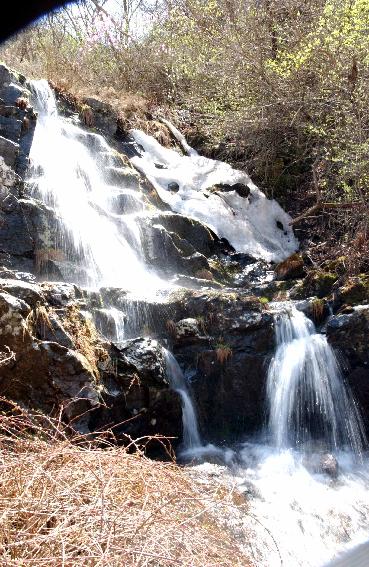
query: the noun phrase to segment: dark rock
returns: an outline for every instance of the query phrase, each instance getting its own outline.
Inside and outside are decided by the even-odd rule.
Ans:
[[[8,139],[0,135],[0,154],[3,158],[6,164],[12,168],[15,164],[18,156],[19,150],[19,145],[15,142]]]
[[[96,407],[99,403],[96,385],[96,377],[92,368],[84,356],[55,342],[41,341],[32,336],[34,331],[28,317],[31,312],[31,307],[23,301],[3,291],[0,295],[0,352],[8,348],[14,353],[14,360],[8,365],[2,367],[0,379],[0,394],[26,407],[36,409],[50,413],[57,407],[64,406],[64,412],[67,419],[74,422],[77,427],[81,428],[82,424],[79,420],[80,415]],[[82,427],[85,431],[86,422]]]
[[[170,182],[168,185],[168,190],[174,193],[178,192],[180,188],[178,183],[176,182]]]
[[[117,129],[117,115],[110,104],[104,102],[98,99],[94,98],[85,98],[83,102],[92,110],[92,124],[88,124],[88,125],[96,127],[108,136],[112,136],[116,133]]]
[[[109,377],[105,380],[105,391],[103,395],[105,402],[105,407],[101,407],[94,417],[95,427],[104,424],[117,424],[114,430],[117,436],[122,435],[123,439],[128,435],[133,438],[158,434],[172,437],[171,441],[175,446],[182,433],[182,413],[180,399],[177,393],[170,389],[166,375],[163,349],[155,340],[144,338],[137,338],[126,342],[119,348],[113,345],[112,350],[112,355],[116,368],[116,374]],[[159,447],[155,446],[153,450],[158,451]]]
[[[363,306],[362,308],[358,308],[351,314],[337,315],[332,317],[328,322],[326,331],[328,340],[333,346],[341,351],[350,362],[353,367],[359,364],[369,364],[369,306]]]
[[[268,365],[275,346],[274,339],[273,318],[271,314],[264,310],[259,300],[243,294],[221,291],[187,292],[184,298],[184,311],[186,315],[169,326],[173,352],[186,372],[191,376],[191,386],[198,410],[201,428],[206,438],[217,443],[225,440],[230,443],[242,435],[256,431],[262,426],[264,415],[265,388]]]
[[[154,340],[147,338],[138,338],[126,341],[119,349],[115,348],[113,352],[116,357],[119,370],[135,372],[148,384],[152,385],[163,384],[168,385],[165,373],[165,368],[163,351],[160,345]]]
[[[0,116],[0,135],[14,142],[18,141],[21,133],[22,125],[22,121],[11,117]]]
[[[192,245],[186,238],[182,238],[177,232],[169,232],[165,227],[160,224],[156,224],[159,214],[153,217],[146,217],[139,219],[141,230],[143,237],[143,251],[147,262],[161,269],[167,273],[182,273],[193,276],[197,272],[204,269],[211,270],[207,258]]]
[[[242,183],[236,183],[232,185],[226,184],[217,184],[213,187],[217,190],[224,192],[229,192],[234,191],[241,197],[246,198],[249,196],[250,192],[250,188],[246,185]]]
[[[73,350],[75,347],[72,337],[66,332],[59,318],[56,313],[51,312],[48,315],[47,319],[38,318],[36,322],[36,328],[35,330],[39,339],[50,342],[55,342],[64,347]]]
[[[327,323],[326,331],[328,340],[342,360],[345,377],[353,393],[354,398],[357,402],[363,418],[367,436],[369,436],[369,306],[357,307],[353,313],[333,316]]]

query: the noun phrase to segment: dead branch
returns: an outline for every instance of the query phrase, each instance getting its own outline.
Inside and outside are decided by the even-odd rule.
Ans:
[[[354,208],[358,206],[362,206],[362,202],[358,201],[350,203],[319,202],[314,205],[308,209],[303,213],[291,221],[288,225],[292,226],[298,223],[302,220],[310,216],[314,213],[321,211],[332,209],[349,209]]]

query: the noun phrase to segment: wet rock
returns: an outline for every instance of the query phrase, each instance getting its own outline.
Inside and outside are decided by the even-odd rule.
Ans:
[[[193,318],[187,318],[177,322],[174,326],[173,331],[175,338],[176,345],[183,344],[199,343],[203,337],[207,344],[209,342],[207,337],[204,337],[204,331],[201,327],[201,321]]]
[[[0,155],[3,157],[5,164],[11,167],[14,167],[19,153],[19,145],[15,142],[8,139],[0,135]]]
[[[140,186],[140,177],[138,173],[133,169],[128,167],[108,167],[104,169],[104,175],[108,183],[120,186],[131,189],[138,190]]]
[[[197,404],[201,428],[208,439],[217,443],[224,441],[234,441],[239,435],[255,431],[263,424],[266,376],[270,359],[274,351],[274,332],[272,315],[264,310],[258,298],[227,291],[209,291],[207,292],[187,292],[184,298],[184,312],[188,315],[170,324],[169,329],[173,351],[185,372],[191,376],[191,387]]]
[[[96,427],[107,423],[116,424],[114,431],[124,439],[127,434],[133,438],[151,435],[169,435],[174,446],[182,435],[182,413],[180,399],[177,393],[170,389],[166,375],[163,348],[154,340],[143,337],[125,341],[119,348],[113,345],[112,350],[112,355],[117,372],[104,380],[105,388],[103,395],[105,406],[100,408],[93,419]],[[155,444],[153,451],[158,451],[160,447]],[[162,457],[163,445],[159,453]]]
[[[154,223],[155,218],[144,218],[140,219],[143,245],[143,251],[148,262],[166,273],[183,273],[191,275],[202,269],[210,270],[210,266],[206,257],[200,252],[196,251],[193,245],[186,239],[182,238],[176,233],[169,232],[164,226]]]
[[[0,279],[0,290],[8,293],[24,301],[32,307],[35,307],[37,303],[44,303],[45,299],[42,293],[42,289],[39,285],[15,279]]]
[[[119,370],[132,372],[136,372],[146,384],[163,384],[168,385],[165,370],[164,357],[162,348],[157,341],[147,338],[138,338],[126,341],[120,348],[113,351],[116,357]]]
[[[183,239],[187,240],[193,247],[197,251],[207,256],[216,253],[219,248],[219,239],[211,230],[202,223],[198,221],[185,216],[168,211],[166,212],[157,213],[151,216],[151,220],[152,224],[156,224],[162,226],[170,233],[174,233]]]
[[[334,479],[338,478],[339,471],[339,467],[337,459],[335,458],[333,454],[319,451],[319,452],[312,451],[306,453],[303,459],[303,464],[306,469],[310,472],[314,474],[325,474]]]
[[[143,202],[140,197],[140,193],[135,193],[130,190],[126,190],[114,195],[113,199],[114,205],[114,211],[118,214],[128,214],[143,211],[145,206]]]
[[[42,291],[47,301],[51,306],[56,307],[64,307],[75,303],[77,300],[82,298],[83,296],[82,290],[74,284],[62,282],[45,282],[41,284]]]
[[[168,185],[168,190],[174,193],[176,193],[178,192],[180,188],[178,183],[176,182],[170,182]]]
[[[246,198],[249,196],[250,192],[250,188],[246,185],[242,183],[236,183],[232,185],[228,184],[216,184],[213,189],[223,192],[229,192],[234,191],[241,197]]]
[[[333,316],[327,323],[326,332],[329,343],[333,346],[343,365],[345,377],[352,391],[362,415],[367,435],[369,435],[369,306],[363,306],[361,307],[356,307],[352,313]]]
[[[357,308],[353,313],[333,316],[329,321],[327,325],[327,337],[331,345],[340,350],[350,362],[353,367],[359,364],[365,365],[369,364],[369,306],[364,306],[361,308]]]
[[[322,455],[321,459],[320,464],[321,471],[329,476],[334,479],[338,478],[339,469],[337,459],[331,454],[324,454],[326,455]]]

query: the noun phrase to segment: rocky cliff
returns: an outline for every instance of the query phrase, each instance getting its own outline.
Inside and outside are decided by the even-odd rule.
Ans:
[[[334,310],[347,308],[347,301],[338,300],[333,279],[325,289],[318,278],[305,277],[304,261],[299,254],[279,267],[236,251],[229,243],[200,221],[172,211],[160,198],[153,184],[128,161],[139,149],[109,105],[90,98],[79,104],[60,95],[59,104],[64,114],[81,126],[90,144],[100,145],[100,133],[106,136],[112,149],[107,157],[105,145],[97,148],[104,175],[120,188],[116,198],[117,212],[147,211],[138,218],[143,261],[163,278],[170,278],[177,287],[160,299],[151,300],[129,295],[126,289],[107,287],[97,290],[83,284],[85,275],[78,255],[68,255],[60,244],[61,222],[54,209],[34,189],[28,168],[29,154],[38,117],[32,105],[31,84],[2,64],[0,70],[0,348],[4,361],[0,368],[0,395],[21,405],[58,415],[83,432],[111,429],[118,440],[142,437],[167,436],[175,443],[182,436],[181,406],[178,394],[170,388],[163,347],[171,348],[185,373],[198,411],[200,428],[205,438],[217,442],[235,440],[261,429],[264,422],[265,383],[268,366],[275,349],[274,322],[268,301],[314,296],[296,304],[321,325],[328,312],[327,301],[332,299]],[[330,341],[345,358],[347,377],[364,412],[369,430],[368,381],[368,307],[354,309],[352,313],[335,315],[328,321],[327,332]],[[114,315],[116,308],[122,315],[126,334],[119,339]],[[364,294],[360,301],[366,303],[369,298]]]

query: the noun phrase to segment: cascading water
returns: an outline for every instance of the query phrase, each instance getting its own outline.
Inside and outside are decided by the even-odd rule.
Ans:
[[[202,443],[199,431],[196,412],[187,386],[185,377],[177,361],[171,352],[165,349],[165,356],[167,376],[171,386],[181,397],[182,409],[183,437],[182,452],[190,451],[202,447]]]
[[[303,313],[291,307],[285,312],[281,312],[275,315],[277,349],[269,369],[267,387],[267,393],[269,405],[269,429],[273,444],[279,449],[291,447],[306,449],[313,440],[319,441],[323,445],[325,450],[334,451],[345,449],[351,450],[357,455],[361,455],[364,437],[363,428],[357,408],[349,390],[346,386],[336,358],[324,335],[316,333],[314,325]]]
[[[141,246],[139,232],[131,214],[115,214],[113,204],[123,188],[108,184],[105,180],[102,169],[98,165],[100,157],[114,165],[114,156],[102,136],[89,133],[76,126],[58,115],[54,94],[45,80],[32,81],[34,104],[39,113],[38,120],[30,156],[32,167],[28,181],[39,193],[45,202],[53,208],[61,224],[60,244],[63,252],[74,260],[78,259],[83,275],[79,278],[74,269],[72,281],[93,287],[106,286],[115,286],[137,291],[150,288],[163,286],[163,282],[148,272],[139,257]]]
[[[345,384],[335,355],[324,336],[316,333],[313,323],[303,314],[290,305],[282,305],[282,310],[275,314],[276,351],[268,372],[267,393],[269,409],[269,436],[272,444],[245,442],[238,451],[238,463],[230,473],[224,469],[222,473],[232,486],[236,482],[240,491],[246,494],[250,513],[249,517],[235,514],[229,523],[232,527],[244,529],[252,546],[253,557],[258,567],[276,567],[282,564],[295,567],[322,567],[339,551],[366,541],[369,535],[369,485],[368,462],[363,450],[365,439],[360,416],[350,392]],[[207,474],[218,474],[210,465]]]
[[[277,349],[269,371],[268,387],[270,435],[273,445],[246,443],[238,451],[236,468],[233,451],[204,444],[200,436],[195,407],[183,374],[172,353],[166,352],[167,372],[171,385],[180,394],[183,410],[183,442],[181,454],[187,457],[233,463],[232,473],[223,466],[221,474],[229,475],[231,485],[247,493],[250,516],[230,519],[236,526],[245,525],[249,540],[254,539],[254,551],[258,567],[280,565],[280,554],[286,566],[319,567],[341,548],[364,540],[369,532],[369,479],[365,466],[352,457],[362,454],[363,434],[357,410],[342,380],[338,364],[324,336],[316,334],[313,325],[302,314],[292,309],[276,317]],[[137,298],[147,296],[148,291],[163,287],[163,283],[147,271],[140,256],[140,236],[134,215],[145,207],[139,195],[128,186],[118,187],[107,180],[100,164],[116,165],[110,148],[101,136],[89,133],[58,115],[54,96],[46,81],[34,81],[33,86],[34,102],[39,114],[31,155],[32,167],[28,181],[53,210],[60,224],[59,244],[67,259],[73,260],[72,274],[64,279],[94,287],[109,286],[134,291]],[[173,131],[188,155],[184,156],[161,146],[143,132],[135,131],[134,136],[143,149],[143,154],[132,159],[133,164],[152,181],[162,199],[174,210],[205,222],[220,236],[225,236],[237,250],[268,260],[278,261],[286,257],[298,247],[289,223],[290,218],[275,201],[270,201],[256,188],[247,175],[219,162],[202,157],[192,150],[178,132]],[[100,311],[101,318],[108,317],[111,321],[111,338],[120,341],[147,321],[142,315],[140,299],[135,303],[125,297],[116,308],[109,300]],[[339,465],[340,475],[337,480],[313,472],[305,464],[322,439],[325,451],[334,451]],[[253,515],[264,524],[278,542],[279,554],[263,530],[249,522]],[[245,185],[250,191],[247,197],[240,196],[231,186]],[[123,215],[116,203],[125,201]],[[227,191],[219,193],[217,186],[228,186]],[[55,244],[44,242],[45,249]],[[77,275],[75,265],[81,269]]]

